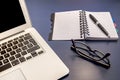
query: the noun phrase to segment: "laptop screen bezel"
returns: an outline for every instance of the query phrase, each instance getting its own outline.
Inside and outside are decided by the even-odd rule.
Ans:
[[[23,31],[28,28],[32,27],[31,21],[28,13],[26,5],[25,0],[18,0],[20,4],[22,10],[26,23],[22,25],[16,27],[8,30],[1,33],[0,34],[0,40],[4,40],[3,39],[12,35],[20,32]]]

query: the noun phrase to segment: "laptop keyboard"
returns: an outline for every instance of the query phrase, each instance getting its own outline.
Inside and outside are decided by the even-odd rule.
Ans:
[[[1,44],[0,45],[0,72],[1,72],[7,69],[17,65],[24,62],[37,56],[43,53],[44,51],[36,42],[29,33],[22,35],[13,39],[8,41]]]

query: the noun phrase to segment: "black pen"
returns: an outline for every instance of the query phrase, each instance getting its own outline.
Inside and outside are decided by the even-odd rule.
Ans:
[[[92,14],[89,14],[90,19],[101,29],[106,36],[108,36],[108,38],[110,38],[109,34],[106,30],[98,21]]]

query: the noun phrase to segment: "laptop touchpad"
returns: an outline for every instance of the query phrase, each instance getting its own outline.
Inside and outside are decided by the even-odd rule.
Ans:
[[[18,69],[16,70],[11,72],[6,74],[7,75],[5,75],[1,77],[0,76],[0,80],[26,80],[25,77],[20,69]]]

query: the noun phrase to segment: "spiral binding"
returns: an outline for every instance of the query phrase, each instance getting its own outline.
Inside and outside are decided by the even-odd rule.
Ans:
[[[84,38],[89,35],[89,31],[87,23],[86,14],[86,12],[84,11],[80,11],[79,13],[80,17],[79,15],[80,19],[80,37],[83,38]]]

